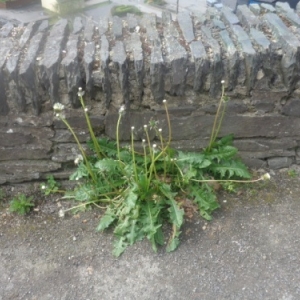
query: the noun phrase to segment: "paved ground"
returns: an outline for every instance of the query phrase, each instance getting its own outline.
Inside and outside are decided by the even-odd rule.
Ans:
[[[111,255],[112,237],[110,232],[97,233],[93,230],[99,222],[99,212],[91,211],[74,216],[70,215],[61,220],[58,216],[59,205],[55,198],[42,200],[33,187],[30,189],[38,203],[38,210],[27,217],[19,217],[9,214],[6,209],[6,201],[0,209],[0,300],[16,299],[21,300],[89,300],[157,299],[164,300],[220,300],[225,299],[240,300],[300,300],[300,198],[300,176],[292,177],[285,171],[276,173],[266,186],[257,185],[240,189],[238,194],[219,194],[222,208],[214,214],[214,219],[208,224],[198,217],[186,221],[182,234],[180,247],[173,253],[165,253],[163,248],[156,254],[152,252],[151,247],[147,241],[143,241],[128,249],[120,258],[116,259]],[[19,188],[24,192],[23,186],[17,186],[14,191]],[[63,207],[69,204],[62,202]]]

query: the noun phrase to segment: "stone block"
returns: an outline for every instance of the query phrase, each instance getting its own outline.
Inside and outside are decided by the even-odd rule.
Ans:
[[[248,94],[253,87],[256,79],[256,78],[259,67],[259,57],[253,47],[250,38],[246,32],[245,32],[241,26],[237,25],[233,25],[232,27],[232,31],[233,35],[236,39],[241,49],[242,54],[244,59],[246,75],[246,84],[247,92]]]
[[[62,50],[64,50],[67,39],[67,35],[69,31],[68,21],[66,19],[62,19],[55,24],[54,24],[49,33],[42,56],[39,66],[40,66],[40,79],[42,83],[48,92],[52,103],[59,102],[60,97],[59,90],[59,76],[60,62],[62,58]],[[39,112],[39,106],[35,109]]]
[[[46,31],[49,27],[49,21],[47,20],[43,20],[39,25],[37,29],[37,32],[42,32]]]
[[[185,49],[181,45],[172,35],[165,37],[166,44],[166,48],[168,53],[167,60],[168,67],[170,68],[170,84],[171,82],[170,94],[179,96],[184,94],[186,77],[187,73],[187,53]]]
[[[14,25],[12,23],[8,22],[6,23],[1,27],[0,32],[0,38],[5,38],[10,36],[11,35],[14,28]]]
[[[247,5],[239,5],[237,8],[236,14],[240,22],[243,27],[246,27],[247,31],[249,32],[251,28],[255,28],[258,27],[259,23],[259,18],[249,9]]]
[[[18,83],[20,87],[20,93],[22,96],[19,103],[19,110],[24,111],[26,107],[26,101],[25,96],[28,96],[32,101],[33,106],[37,114],[41,111],[41,104],[36,92],[38,84],[38,80],[36,72],[35,67],[37,63],[36,59],[39,52],[44,42],[45,37],[45,33],[39,32],[32,37],[25,53],[22,61],[20,62],[19,71]]]
[[[240,22],[237,16],[233,13],[232,9],[227,6],[224,6],[221,11],[221,18],[224,23],[230,26],[232,25],[236,25]]]
[[[208,75],[210,70],[209,65],[210,65],[209,60],[206,53],[205,48],[203,44],[199,39],[198,41],[194,41],[190,43],[191,55],[192,59],[195,66],[195,71],[193,87],[196,92],[200,92],[202,91]]]
[[[129,107],[129,77],[128,66],[127,57],[124,46],[123,42],[119,41],[116,41],[115,45],[112,49],[112,60],[115,66],[118,73],[118,78],[119,86],[122,92],[123,98],[124,104],[125,102],[126,107]]]
[[[148,41],[152,44],[157,43],[157,41],[160,41],[160,38],[156,28],[156,24],[157,20],[156,19],[156,15],[150,14],[144,14],[142,19],[141,22],[142,28],[143,26],[146,30],[146,33]]]
[[[273,33],[282,45],[283,54],[281,62],[281,66],[284,82],[289,91],[293,90],[296,84],[299,80],[299,69],[300,51],[299,53],[300,46],[300,42],[298,38],[296,38],[279,17],[275,14],[268,13],[264,15],[264,20],[265,24],[270,27]]]
[[[112,33],[115,39],[121,38],[123,34],[123,26],[121,18],[117,17],[119,16],[114,16],[112,20]]]
[[[291,99],[283,106],[282,111],[283,114],[288,116],[299,117],[300,117],[300,99]]]
[[[272,13],[275,13],[276,11],[276,9],[270,4],[265,3],[261,3],[261,11],[263,11],[265,13],[270,13],[268,12]]]
[[[300,18],[298,14],[297,14],[292,10],[284,13],[284,18],[285,18],[295,26],[299,28],[300,26]]]
[[[155,44],[153,48],[152,48],[150,60],[150,81],[151,79],[150,88],[153,96],[155,100],[155,101],[160,103],[164,98],[165,94],[165,90],[164,88],[165,84],[164,73],[164,62],[161,49],[160,44]]]
[[[112,95],[110,78],[109,63],[109,43],[104,33],[101,37],[100,59],[101,62],[100,66],[102,82],[102,88],[105,95],[106,105],[108,107],[111,101],[111,95]]]
[[[294,160],[292,157],[272,157],[267,160],[268,162],[268,167],[271,169],[276,169],[287,168],[291,166]]]
[[[209,46],[211,54],[210,63],[210,67],[209,86],[210,84],[209,92],[211,97],[215,97],[220,93],[221,89],[221,82],[223,79],[223,65],[221,55],[221,48],[219,44],[215,38],[213,38],[211,31],[207,26],[203,26],[202,25],[201,30],[203,37],[203,42],[208,46]]]
[[[68,40],[66,48],[67,50],[66,54],[61,63],[62,68],[67,88],[69,99],[69,103],[76,107],[80,105],[77,93],[78,93],[78,88],[82,86],[80,71],[80,67],[78,59],[78,50],[77,52],[79,41],[79,35],[71,35]]]
[[[220,40],[223,49],[225,54],[225,59],[223,59],[224,71],[224,78],[226,87],[230,90],[231,90],[237,85],[238,67],[239,62],[239,57],[238,52],[233,42],[230,37],[228,32],[224,30],[224,31],[219,32]]]
[[[92,73],[94,65],[95,57],[95,53],[96,49],[95,42],[88,42],[87,44],[86,42],[84,47],[83,64],[85,73],[85,77],[86,91],[87,91],[93,95],[94,91],[92,76]]]
[[[139,24],[139,23],[135,15],[133,14],[128,13],[127,16],[127,21],[128,27],[130,31],[134,31],[135,29]]]
[[[140,37],[138,33],[135,32],[131,34],[131,39],[130,37],[131,43],[131,50],[133,54],[134,62],[134,66],[136,77],[136,79],[138,83],[138,87],[139,91],[138,90],[139,97],[139,101],[143,100],[142,99],[143,91],[144,67],[144,63],[143,54],[142,44],[140,40]]]
[[[106,33],[108,31],[109,27],[108,18],[103,17],[99,19],[98,28],[99,33],[100,37]]]
[[[84,27],[82,22],[82,18],[78,16],[76,16],[73,21],[73,24],[72,29],[73,27],[72,33],[74,34],[78,34],[82,31]]]
[[[289,3],[285,2],[276,2],[275,4],[275,8],[277,12],[282,13],[290,12],[291,11],[295,11],[290,7]]]
[[[193,26],[192,20],[189,13],[187,12],[180,12],[177,16],[177,20],[182,31],[184,37],[187,43],[189,43],[195,39],[194,31]]]
[[[251,10],[255,15],[259,15],[261,10],[260,5],[255,3],[252,3],[250,4],[249,5],[250,12]]]
[[[92,42],[93,40],[93,39],[95,32],[95,24],[93,20],[92,19],[88,19],[86,22],[84,29],[84,38],[86,42]]]
[[[224,23],[221,21],[217,19],[213,19],[212,21],[212,25],[214,29],[215,28],[219,30],[224,30],[226,28]]]
[[[6,161],[0,162],[0,173],[2,177],[7,177],[9,182],[13,183],[18,182],[22,182],[40,178],[41,174],[47,172],[59,170],[61,167],[61,163],[52,162],[48,160],[23,160],[19,161]]]
[[[24,31],[19,40],[19,46],[22,48],[27,44],[29,40],[33,35],[37,29],[39,25],[37,22],[31,22],[25,27]]]

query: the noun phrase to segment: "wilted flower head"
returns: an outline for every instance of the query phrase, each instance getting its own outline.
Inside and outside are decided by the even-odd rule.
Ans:
[[[85,92],[83,91],[82,87],[79,87],[78,90],[78,96],[80,97],[84,96]]]
[[[75,158],[74,163],[76,165],[78,165],[82,160],[83,162],[83,156],[80,154]]]
[[[261,178],[263,179],[261,180],[270,180],[271,177],[269,173],[265,173]]]
[[[53,106],[53,109],[55,113],[59,113],[63,111],[65,107],[63,104],[57,102],[57,104],[56,102]]]
[[[119,110],[119,114],[122,115],[125,113],[125,105],[122,105]]]
[[[64,210],[60,209],[58,215],[59,213],[59,217],[63,218],[65,215],[65,214]]]

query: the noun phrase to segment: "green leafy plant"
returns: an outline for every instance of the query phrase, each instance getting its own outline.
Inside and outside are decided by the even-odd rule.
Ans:
[[[9,209],[11,212],[15,212],[21,215],[25,215],[26,214],[34,207],[33,198],[32,196],[27,198],[24,194],[20,194],[15,197],[14,197],[12,201],[10,201],[10,205]]]
[[[105,211],[97,227],[97,231],[102,231],[109,227],[113,227],[115,238],[113,254],[118,257],[128,246],[146,237],[150,242],[154,251],[158,251],[156,246],[166,244],[166,251],[174,251],[179,246],[179,238],[185,214],[192,205],[194,211],[199,211],[200,215],[207,220],[212,219],[212,214],[219,206],[213,184],[216,183],[253,182],[270,178],[268,174],[254,180],[250,180],[251,176],[246,167],[237,157],[237,149],[232,145],[233,137],[230,135],[217,140],[217,136],[220,129],[228,99],[224,96],[224,84],[222,94],[208,147],[200,152],[183,152],[171,148],[172,129],[166,100],[163,101],[168,131],[164,132],[157,121],[153,120],[143,126],[144,136],[139,147],[135,138],[136,127],[132,126],[130,136],[130,145],[126,147],[120,145],[120,127],[126,111],[124,105],[120,108],[116,128],[116,141],[111,141],[107,139],[97,139],[90,124],[88,112],[84,104],[82,88],[78,93],[92,139],[88,144],[93,154],[88,156],[79,142],[75,133],[65,117],[63,105],[57,102],[54,106],[55,114],[71,131],[78,145],[81,154],[75,161],[78,166],[77,170],[71,175],[70,180],[80,180],[80,184],[73,191],[67,192],[63,198],[75,200],[79,203],[70,209],[59,211],[62,217],[66,211],[84,209],[92,205],[105,209]],[[157,134],[154,140],[150,139],[150,130]],[[163,224],[169,224],[169,231],[163,230]]]
[[[289,171],[287,172],[290,177],[293,178],[297,177],[298,175],[297,171],[293,169],[289,169],[291,170],[287,170]]]
[[[47,181],[46,183],[42,183],[40,186],[41,191],[46,195],[53,193],[63,192],[64,194],[64,191],[59,190],[60,186],[60,184],[54,179],[53,175],[49,175],[48,177],[47,175]]]
[[[117,16],[122,17],[127,15],[127,13],[129,13],[137,15],[142,15],[142,12],[136,7],[132,5],[120,5],[112,7],[111,11],[111,15],[113,16]]]

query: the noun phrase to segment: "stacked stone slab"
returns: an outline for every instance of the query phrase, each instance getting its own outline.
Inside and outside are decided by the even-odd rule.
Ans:
[[[299,85],[300,63],[300,16],[285,3],[277,3],[275,7],[263,5],[238,6],[235,14],[227,6],[218,10],[211,6],[205,15],[191,15],[185,12],[179,14],[175,20],[170,13],[164,12],[161,19],[151,15],[105,18],[98,20],[83,20],[80,16],[70,20],[62,19],[50,26],[47,21],[16,27],[9,22],[0,28],[0,137],[0,183],[43,179],[49,172],[62,179],[69,175],[68,167],[78,152],[72,137],[63,124],[53,118],[52,107],[55,102],[62,102],[67,108],[67,117],[78,134],[80,142],[88,139],[88,131],[79,107],[78,88],[82,87],[85,92],[85,98],[96,133],[114,139],[119,107],[125,103],[126,111],[120,137],[124,142],[130,137],[130,127],[140,128],[151,119],[156,119],[163,128],[167,127],[164,111],[160,106],[163,99],[168,99],[173,130],[173,146],[179,148],[193,150],[206,146],[216,111],[216,105],[221,92],[223,79],[226,92],[231,98],[220,134],[234,133],[242,157],[249,165],[255,167],[267,166],[275,168],[286,167],[293,163],[300,164],[300,121],[300,89]],[[140,139],[141,135],[139,130],[135,138]]]

